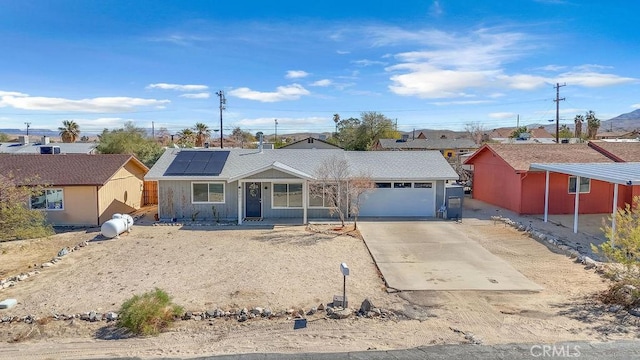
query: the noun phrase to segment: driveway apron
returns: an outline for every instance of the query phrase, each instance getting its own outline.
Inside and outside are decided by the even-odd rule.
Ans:
[[[383,276],[388,287],[403,291],[418,290],[456,290],[539,291],[543,289],[528,279],[504,260],[494,255],[466,235],[461,225],[454,222],[436,221],[361,221],[358,226],[366,244]]]

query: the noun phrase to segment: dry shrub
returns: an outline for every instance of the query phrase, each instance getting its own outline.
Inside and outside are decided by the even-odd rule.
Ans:
[[[118,321],[118,327],[124,328],[137,335],[156,335],[168,327],[183,311],[182,307],[172,303],[170,296],[163,290],[155,288],[155,290],[140,295],[136,295],[123,303],[119,312]]]

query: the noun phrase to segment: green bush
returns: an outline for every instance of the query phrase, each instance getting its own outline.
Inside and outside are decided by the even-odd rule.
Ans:
[[[124,328],[138,335],[155,335],[159,333],[169,326],[183,311],[182,307],[172,303],[170,296],[163,290],[155,288],[155,290],[139,295],[135,295],[123,303],[120,309],[118,319],[118,327]]]

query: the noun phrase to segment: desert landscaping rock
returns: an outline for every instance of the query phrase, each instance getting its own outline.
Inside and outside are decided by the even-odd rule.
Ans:
[[[368,313],[369,312],[375,307],[369,299],[367,297],[362,303],[360,307],[360,312],[364,314]]]
[[[330,316],[331,318],[338,319],[346,319],[352,316],[353,314],[353,310],[349,308],[345,308],[347,309],[342,309],[334,311]]]

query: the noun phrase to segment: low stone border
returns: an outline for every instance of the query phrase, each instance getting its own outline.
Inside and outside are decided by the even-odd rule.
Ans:
[[[605,269],[605,263],[597,261],[582,253],[577,249],[568,245],[561,240],[553,236],[537,230],[530,225],[524,225],[523,223],[515,221],[505,217],[499,216],[492,216],[490,220],[499,221],[511,226],[519,231],[527,232],[530,237],[540,242],[546,243],[561,251],[566,255],[580,263],[585,265],[585,269],[595,269],[599,272],[603,272]]]
[[[88,246],[88,241],[84,241],[79,243],[73,247],[67,247],[63,248],[58,252],[57,256],[49,261],[33,267],[37,269],[42,269],[51,267],[61,261],[64,256],[70,253],[78,250],[83,247]],[[40,270],[31,270],[33,271],[24,272],[17,275],[2,279],[0,279],[0,291],[10,287],[16,286],[20,282],[25,280],[33,276],[40,274]]]
[[[219,308],[213,310],[199,311],[187,311],[181,316],[174,320],[198,321],[218,319],[225,320],[235,320],[239,322],[243,322],[254,319],[269,319],[286,318],[287,320],[302,319],[306,316],[320,315],[324,312],[326,317],[333,319],[346,319],[351,317],[378,318],[389,320],[395,320],[405,317],[390,310],[377,308],[366,298],[358,311],[354,309],[321,304],[307,309],[291,309],[275,312],[268,308],[256,307],[249,309],[245,308],[239,309],[223,310]],[[38,317],[33,315],[19,316],[6,316],[0,317],[0,323],[21,323],[30,324],[40,322],[46,319],[57,321],[79,320],[90,322],[110,322],[118,320],[118,313],[112,311],[104,313],[93,311],[74,314],[56,314],[46,317]]]

